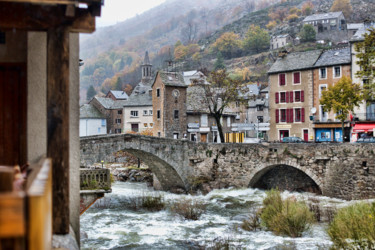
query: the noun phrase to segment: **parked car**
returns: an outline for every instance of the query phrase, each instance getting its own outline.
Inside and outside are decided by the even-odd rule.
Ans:
[[[373,137],[366,137],[364,138],[360,138],[355,142],[358,143],[375,143],[375,138]]]
[[[302,138],[298,137],[284,137],[282,140],[283,143],[301,143],[305,141]]]

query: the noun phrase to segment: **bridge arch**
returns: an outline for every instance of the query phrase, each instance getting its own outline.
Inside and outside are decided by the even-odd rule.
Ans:
[[[297,164],[293,162],[288,161],[286,162],[279,162],[268,165],[262,165],[256,168],[252,173],[250,177],[249,187],[259,188],[266,189],[277,188],[290,191],[304,191],[322,194],[322,181],[309,169],[305,169]]]

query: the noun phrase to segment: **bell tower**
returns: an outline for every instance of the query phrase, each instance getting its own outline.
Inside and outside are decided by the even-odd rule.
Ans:
[[[142,82],[145,83],[146,83],[152,80],[152,65],[151,65],[148,53],[146,50],[144,60],[142,66],[141,64],[142,76]]]

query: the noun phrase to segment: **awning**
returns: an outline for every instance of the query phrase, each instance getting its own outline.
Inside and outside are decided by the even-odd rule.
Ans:
[[[373,130],[375,127],[375,123],[368,123],[366,124],[355,124],[353,128],[353,132],[364,132],[373,131]]]

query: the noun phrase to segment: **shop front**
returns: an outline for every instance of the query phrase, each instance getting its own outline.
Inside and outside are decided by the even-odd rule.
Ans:
[[[375,123],[356,123],[353,127],[351,135],[351,142],[355,142],[356,141],[360,138],[367,137],[373,137],[374,135]]]
[[[343,142],[343,136],[341,124],[340,122],[335,122],[331,123],[314,123],[315,141],[318,142]],[[348,141],[349,136],[350,124],[348,122],[344,124],[344,141]]]

